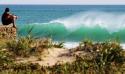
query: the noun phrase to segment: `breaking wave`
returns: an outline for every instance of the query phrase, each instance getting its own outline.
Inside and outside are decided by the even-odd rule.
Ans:
[[[115,12],[109,12],[93,11],[89,11],[87,12],[81,12],[67,17],[61,18],[54,20],[50,21],[50,23],[60,23],[64,24],[64,26],[68,29],[72,31],[73,30],[75,30],[81,27],[87,27],[92,28],[98,26],[101,28],[103,28],[110,32],[110,33],[117,32],[120,30],[125,28],[125,13]]]
[[[123,42],[125,42],[125,13],[113,12],[106,12],[93,11],[89,12],[83,12],[79,13],[66,17],[56,19],[46,23],[33,23],[26,26],[27,25],[22,25],[22,28],[20,25],[20,33],[23,33],[20,35],[26,35],[26,31],[31,27],[33,26],[33,35],[35,36],[44,37],[50,35],[51,35],[52,38],[56,40],[64,40],[77,41],[82,40],[87,38],[91,39],[95,41],[99,41],[111,39],[115,38],[115,39],[117,38]]]

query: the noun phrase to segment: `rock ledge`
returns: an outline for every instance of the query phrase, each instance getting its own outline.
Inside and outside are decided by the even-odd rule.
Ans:
[[[10,25],[6,26],[7,25],[0,25],[0,39],[15,39],[16,37],[16,28],[15,28]]]

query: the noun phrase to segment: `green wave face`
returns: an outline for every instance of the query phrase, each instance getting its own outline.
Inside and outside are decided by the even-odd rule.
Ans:
[[[43,24],[45,23],[41,24],[40,23],[36,24],[33,24],[23,25],[19,27],[19,32],[18,30],[19,35],[23,36],[27,35],[29,30],[32,28],[31,36],[32,34],[35,37],[51,37],[55,40],[74,41],[79,41],[83,40],[88,39],[95,41],[99,41],[112,40],[118,40],[122,42],[125,42],[125,29],[122,29],[117,32],[113,32],[111,33],[105,29],[98,26],[93,27],[89,28],[91,27],[87,27],[83,26],[77,29],[73,30],[70,30],[65,27],[64,24],[56,23],[47,23]],[[72,25],[71,28],[72,29]]]

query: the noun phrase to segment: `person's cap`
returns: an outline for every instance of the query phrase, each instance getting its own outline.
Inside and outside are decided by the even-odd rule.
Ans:
[[[9,12],[9,8],[7,8],[6,7],[5,12]]]

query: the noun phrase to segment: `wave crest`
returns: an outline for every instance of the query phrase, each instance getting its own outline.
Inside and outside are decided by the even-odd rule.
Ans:
[[[115,12],[109,12],[93,11],[90,11],[86,12],[82,12],[69,16],[70,17],[59,18],[55,20],[50,21],[50,23],[60,23],[64,24],[64,26],[68,29],[72,31],[73,30],[75,30],[81,27],[88,27],[92,28],[98,26],[102,28],[104,28],[111,33],[116,32],[117,32],[122,29],[125,28],[125,13]]]

